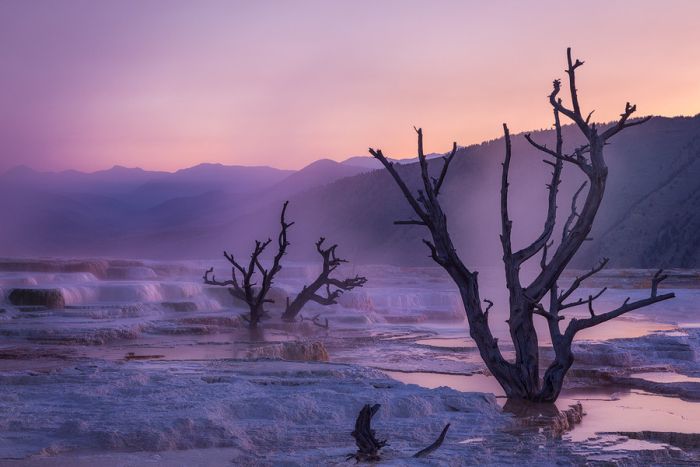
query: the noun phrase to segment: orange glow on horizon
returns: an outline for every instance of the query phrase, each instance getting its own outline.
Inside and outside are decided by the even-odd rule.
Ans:
[[[204,162],[298,168],[320,158],[340,159],[367,154],[366,147],[380,147],[391,157],[412,157],[416,148],[411,126],[423,126],[429,152],[445,152],[455,140],[462,146],[500,137],[501,122],[507,121],[513,132],[550,127],[551,113],[546,98],[554,78],[563,78],[567,45],[587,64],[580,70],[579,87],[583,107],[601,121],[613,120],[628,100],[638,105],[640,115],[696,115],[700,110],[700,32],[696,24],[700,11],[699,1],[650,2],[594,1],[587,5],[588,14],[564,2],[545,1],[532,4],[503,0],[486,4],[479,2],[428,1],[259,3],[241,2],[86,2],[70,0],[58,8],[32,2],[3,2],[0,6],[0,55],[7,71],[0,79],[0,136],[4,144],[0,171],[21,163],[40,169],[99,170],[117,164],[170,171]]]

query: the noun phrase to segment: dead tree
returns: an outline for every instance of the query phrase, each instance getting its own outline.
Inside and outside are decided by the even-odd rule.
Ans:
[[[675,297],[673,293],[658,294],[658,285],[667,277],[660,271],[653,277],[649,298],[633,301],[627,300],[615,309],[600,313],[594,311],[594,302],[606,289],[584,299],[569,300],[583,281],[600,271],[607,264],[607,259],[577,279],[567,288],[560,290],[559,281],[562,273],[588,236],[604,194],[608,172],[604,157],[604,148],[614,136],[625,129],[648,121],[650,117],[630,120],[637,107],[628,103],[617,122],[603,129],[590,122],[592,112],[584,117],[580,108],[576,85],[576,71],[584,62],[571,59],[571,50],[567,49],[567,73],[571,103],[569,108],[560,99],[561,82],[555,79],[549,99],[554,115],[556,142],[554,149],[538,143],[529,135],[525,136],[528,142],[552,159],[544,161],[552,167],[551,181],[548,185],[548,202],[546,218],[542,232],[533,242],[514,252],[511,243],[512,222],[508,213],[509,168],[511,159],[511,141],[508,129],[504,123],[505,154],[501,183],[501,240],[509,300],[508,324],[515,351],[515,362],[504,359],[489,326],[489,307],[483,310],[479,292],[478,273],[467,268],[456,252],[447,227],[447,220],[438,197],[457,147],[455,142],[451,153],[445,157],[438,178],[431,177],[423,150],[423,133],[417,128],[419,165],[423,187],[414,195],[381,150],[369,149],[370,153],[380,161],[393,178],[418,218],[395,222],[427,227],[433,239],[423,241],[429,248],[432,259],[446,271],[458,287],[466,312],[470,332],[487,367],[503,388],[508,397],[543,402],[556,401],[566,374],[574,360],[571,348],[573,339],[578,332],[605,322],[628,312]],[[552,238],[555,229],[558,189],[564,164],[573,166],[586,176],[588,182],[575,194],[556,249]],[[555,357],[540,380],[538,340],[533,321],[536,314],[547,320]],[[571,120],[587,141],[569,153],[564,153],[560,114]],[[520,277],[521,265],[539,254],[540,273],[529,283],[523,284]],[[572,318],[562,332],[559,322],[566,318],[560,313],[566,309],[586,304],[591,316],[583,319]],[[588,189],[580,211],[577,200],[586,185]]]
[[[315,302],[321,305],[329,305],[336,304],[337,300],[344,291],[349,291],[357,287],[361,287],[366,283],[367,279],[362,276],[356,276],[352,278],[338,279],[330,276],[342,263],[346,263],[347,260],[336,257],[336,251],[337,245],[333,245],[327,248],[322,247],[326,238],[322,237],[316,243],[316,248],[323,260],[323,264],[322,269],[317,278],[310,285],[305,285],[296,297],[291,301],[287,298],[286,309],[282,316],[283,320],[293,321],[309,301]],[[325,296],[317,293],[323,287],[325,287]]]
[[[281,228],[278,238],[278,249],[273,259],[272,266],[266,270],[261,261],[261,255],[272,241],[269,237],[266,241],[255,240],[254,249],[247,264],[243,265],[236,260],[233,255],[224,251],[224,257],[232,264],[231,271],[231,280],[218,281],[213,273],[213,267],[205,271],[203,278],[205,284],[229,287],[229,291],[232,296],[245,302],[249,309],[249,314],[242,317],[248,321],[250,329],[255,328],[259,322],[266,314],[264,307],[266,303],[274,303],[274,300],[266,298],[271,287],[275,276],[281,269],[281,260],[290,244],[287,239],[287,231],[295,222],[286,222],[285,215],[288,204],[288,201],[283,204],[280,220]],[[259,283],[255,281],[259,274]],[[240,272],[241,278],[237,277]]]

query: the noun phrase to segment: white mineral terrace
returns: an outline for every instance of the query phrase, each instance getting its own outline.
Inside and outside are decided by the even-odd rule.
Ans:
[[[300,264],[285,266],[272,294],[276,302],[259,330],[251,333],[239,316],[245,311],[225,289],[202,285],[201,275],[210,264],[218,267],[222,277],[227,269],[223,263],[197,262],[170,263],[139,261],[74,261],[48,260],[0,262],[0,465],[76,466],[154,465],[353,465],[345,456],[357,450],[350,432],[364,403],[382,404],[372,423],[379,437],[388,439],[380,465],[461,465],[546,464],[697,464],[700,460],[700,274],[694,271],[672,271],[665,287],[676,292],[677,298],[590,329],[575,344],[576,361],[558,403],[537,413],[507,401],[497,382],[487,373],[469,336],[462,306],[453,285],[438,268],[348,267],[345,272],[367,275],[366,287],[344,294],[336,306],[310,305],[301,315],[329,318],[328,330],[306,321],[286,324],[279,320],[284,299],[313,277],[316,266]],[[616,271],[599,280],[610,287],[598,306],[602,308],[647,295],[649,271]],[[496,285],[497,271],[482,271],[481,295],[496,302],[490,318],[505,355],[511,357],[503,291]],[[14,289],[55,290],[64,302],[56,307],[13,305],[9,297]],[[427,457],[414,460],[412,454],[432,443],[446,422],[452,425],[442,446]],[[551,358],[543,322],[540,343],[543,362]],[[585,414],[579,424],[571,407],[580,402]],[[585,296],[601,284],[594,283],[579,292]]]

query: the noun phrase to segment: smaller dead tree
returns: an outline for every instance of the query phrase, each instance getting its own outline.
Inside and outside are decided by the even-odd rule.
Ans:
[[[299,294],[291,301],[287,299],[286,309],[282,317],[286,321],[294,321],[308,301],[312,301],[324,306],[335,304],[343,292],[351,290],[357,287],[361,287],[366,283],[367,279],[362,276],[356,276],[352,278],[338,279],[330,276],[342,263],[346,263],[349,261],[337,257],[336,254],[337,243],[325,249],[323,245],[326,239],[322,236],[316,244],[316,248],[323,260],[323,264],[322,269],[317,278],[310,285],[305,285]],[[325,296],[318,294],[318,290],[325,287]],[[316,316],[313,320],[314,323],[320,325]]]
[[[287,239],[287,231],[295,222],[286,222],[285,217],[288,201],[286,201],[283,206],[280,218],[281,229],[278,238],[278,249],[273,259],[272,266],[267,270],[263,265],[260,257],[272,241],[269,237],[266,241],[256,240],[254,249],[247,264],[243,265],[236,260],[233,255],[224,251],[224,257],[232,264],[230,280],[218,281],[213,273],[213,267],[204,272],[204,284],[229,287],[229,292],[232,296],[245,302],[249,309],[249,314],[242,317],[248,321],[250,329],[256,328],[259,322],[266,314],[263,306],[267,303],[275,303],[266,297],[272,286],[274,277],[282,269],[281,260],[290,244]],[[260,277],[260,282],[255,282],[256,272]],[[237,276],[240,272],[241,279]]]

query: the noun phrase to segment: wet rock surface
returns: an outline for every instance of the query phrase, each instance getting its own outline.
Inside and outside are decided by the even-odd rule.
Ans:
[[[286,342],[270,345],[265,345],[252,350],[248,353],[248,357],[252,359],[259,358],[266,358],[296,361],[304,361],[329,362],[329,356],[327,350],[322,342],[312,342],[294,341],[292,342]]]
[[[573,429],[575,425],[581,423],[584,413],[582,404],[578,402],[561,411],[555,404],[542,404],[530,403],[526,401],[508,400],[503,407],[503,412],[513,414],[516,425],[512,430],[516,432],[521,432],[528,433],[534,429],[551,437],[556,438]]]
[[[668,444],[685,450],[696,451],[700,451],[700,433],[694,433],[660,432],[654,431],[642,431],[638,432],[626,432],[602,433],[603,434],[607,434],[620,435],[632,439],[642,440]]]

